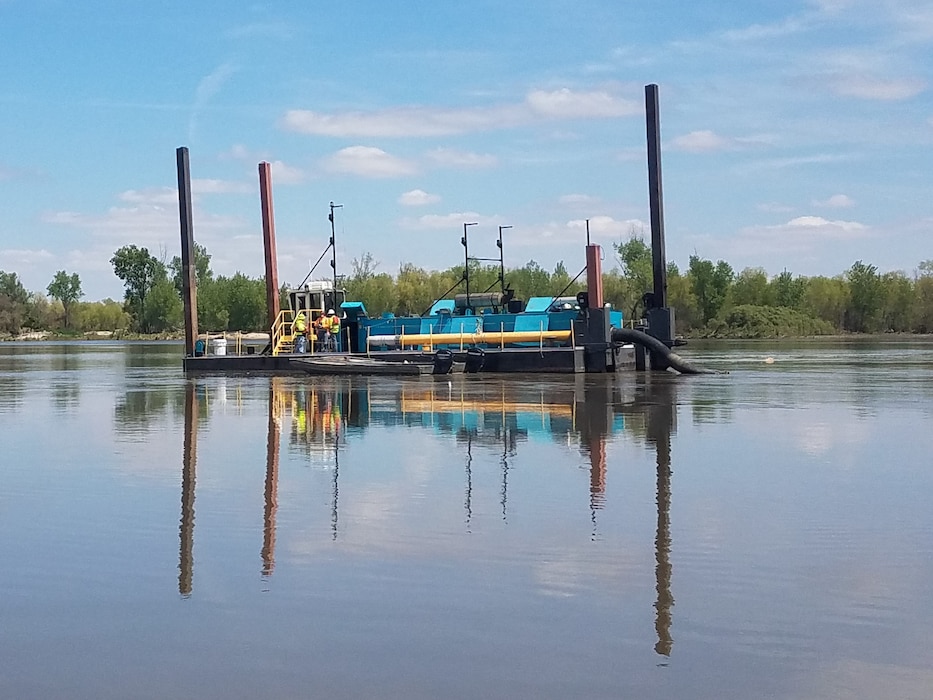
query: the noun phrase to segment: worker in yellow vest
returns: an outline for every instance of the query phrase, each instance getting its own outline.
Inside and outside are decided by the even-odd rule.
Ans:
[[[327,314],[321,320],[321,326],[324,330],[326,334],[326,345],[336,351],[336,339],[339,335],[340,329],[340,320],[336,315],[334,309],[328,309]]]
[[[306,318],[303,311],[300,311],[295,319],[294,324],[295,346],[296,352],[301,353],[306,351],[306,345],[307,341],[306,334]]]

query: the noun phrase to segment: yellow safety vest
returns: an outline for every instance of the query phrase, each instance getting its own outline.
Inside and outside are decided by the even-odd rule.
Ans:
[[[295,320],[295,329],[297,333],[302,334],[306,331],[306,322],[305,317],[303,313],[299,313]]]

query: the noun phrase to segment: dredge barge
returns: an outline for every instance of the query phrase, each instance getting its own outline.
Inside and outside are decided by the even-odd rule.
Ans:
[[[265,162],[259,164],[268,317],[269,343],[258,352],[254,346],[243,353],[213,352],[198,335],[190,177],[187,147],[177,149],[177,158],[185,320],[184,372],[235,373],[291,373],[368,375],[394,375],[445,374],[452,371],[507,373],[602,373],[628,369],[676,369],[689,372],[691,368],[669,350],[675,345],[673,309],[668,308],[662,206],[657,85],[649,85],[645,88],[654,285],[645,295],[647,324],[641,329],[623,328],[622,314],[606,303],[603,296],[600,246],[586,242],[586,290],[573,297],[533,297],[525,303],[515,298],[505,283],[501,233],[498,241],[501,291],[470,294],[470,259],[465,222],[463,236],[465,293],[437,301],[424,316],[398,317],[391,314],[370,318],[362,302],[349,300],[338,285],[334,239],[334,210],[338,205],[330,204],[331,237],[328,249],[332,254],[333,281],[312,281],[288,292],[288,309],[280,309],[272,196],[271,165]],[[326,339],[304,330],[335,311],[340,330]]]

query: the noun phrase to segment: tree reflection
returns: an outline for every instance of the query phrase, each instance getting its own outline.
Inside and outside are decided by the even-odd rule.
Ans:
[[[64,412],[75,409],[80,403],[81,388],[79,383],[74,381],[53,382],[50,394],[52,402],[56,410],[60,412]]]
[[[7,374],[0,369],[0,408],[7,408],[5,407],[17,408],[21,405],[23,396],[25,391],[26,383],[24,379],[15,375]]]

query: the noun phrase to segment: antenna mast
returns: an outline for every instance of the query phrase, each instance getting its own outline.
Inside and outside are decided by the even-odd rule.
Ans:
[[[344,205],[335,205],[332,200],[329,205],[330,211],[328,216],[331,226],[331,235],[329,243],[332,253],[332,259],[330,264],[333,271],[333,288],[336,293],[337,287],[336,251],[335,240],[335,224],[334,211],[336,208],[340,208]]]

